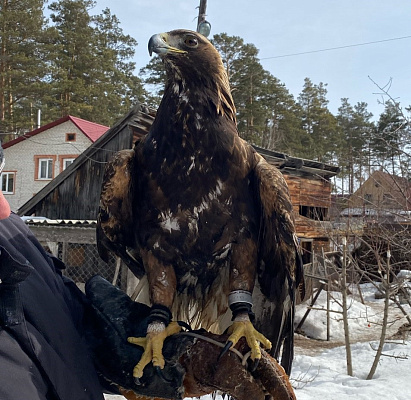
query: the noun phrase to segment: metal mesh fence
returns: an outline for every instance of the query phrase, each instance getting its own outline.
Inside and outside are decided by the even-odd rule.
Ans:
[[[58,243],[58,258],[62,260],[66,267],[63,274],[71,279],[83,290],[85,284],[92,276],[99,274],[114,285],[125,291],[127,290],[127,267],[124,266],[120,259],[110,253],[108,263],[104,262],[100,257],[97,250],[97,246],[93,244],[71,243]]]
[[[109,257],[109,262],[105,263],[100,257],[97,250],[97,246],[93,244],[69,243],[58,243],[58,258],[62,260],[66,266],[64,273],[67,276],[77,283],[84,283],[94,275],[99,274],[112,283],[114,281],[116,270],[116,258],[112,256]]]
[[[95,237],[95,223],[79,224],[70,224],[63,222],[58,224],[46,223],[29,224],[30,228],[45,249],[61,260],[62,260],[66,267],[63,271],[64,275],[72,279],[79,287],[83,289],[86,282],[97,273],[113,284],[125,291],[127,286],[127,269],[123,264],[120,259],[109,253],[109,258],[107,263],[101,259],[98,253]]]

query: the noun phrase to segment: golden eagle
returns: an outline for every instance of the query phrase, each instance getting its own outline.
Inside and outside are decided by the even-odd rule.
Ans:
[[[279,170],[269,164],[246,142],[239,137],[236,125],[236,111],[225,70],[219,53],[207,39],[198,33],[186,30],[177,30],[152,36],[149,42],[149,53],[155,52],[162,58],[167,75],[164,95],[149,133],[135,144],[133,149],[118,152],[106,167],[102,189],[97,232],[100,254],[104,257],[107,248],[120,256],[138,277],[146,275],[150,302],[152,306],[146,338],[130,338],[130,342],[144,346],[145,353],[133,372],[136,378],[141,377],[145,366],[152,360],[154,365],[163,368],[162,343],[167,336],[178,331],[179,327],[171,321],[172,317],[191,321],[196,320],[206,327],[222,325],[222,317],[227,311],[232,320],[227,348],[244,336],[252,351],[251,358],[256,361],[262,356],[258,342],[267,347],[277,359],[282,346],[281,361],[286,371],[290,372],[293,355],[293,329],[295,292],[303,277],[287,184]]]

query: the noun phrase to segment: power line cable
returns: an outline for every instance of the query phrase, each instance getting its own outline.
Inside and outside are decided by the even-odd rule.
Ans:
[[[260,60],[265,60],[272,59],[289,57],[302,55],[316,53],[329,51],[349,48],[363,46],[380,43],[399,40],[407,39],[411,38],[411,34],[407,36],[399,37],[374,41],[367,42],[347,45],[334,47],[308,51],[303,52],[293,53],[283,55],[267,57],[260,58]]]

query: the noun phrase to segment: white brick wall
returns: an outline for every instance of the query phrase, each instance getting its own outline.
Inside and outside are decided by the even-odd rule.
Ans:
[[[49,180],[35,180],[35,156],[50,155],[56,156],[54,167],[54,178],[60,173],[60,156],[69,155],[81,154],[88,147],[92,144],[91,140],[84,135],[70,120],[39,133],[8,148],[4,149],[6,162],[4,172],[11,171],[16,171],[15,178],[15,194],[5,194],[6,198],[9,202],[12,210],[15,211],[45,186],[51,181]],[[76,133],[76,142],[66,142],[66,133]]]

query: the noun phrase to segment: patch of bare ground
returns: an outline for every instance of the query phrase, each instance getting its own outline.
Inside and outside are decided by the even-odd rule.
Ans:
[[[390,338],[390,339],[395,340],[406,340],[411,337],[411,325],[408,323],[405,324],[399,327],[398,331],[393,335]]]
[[[328,349],[345,345],[343,341],[331,341],[321,340],[309,338],[300,334],[296,334],[294,339],[295,349],[295,354],[302,354],[306,355],[313,356],[327,349]]]

